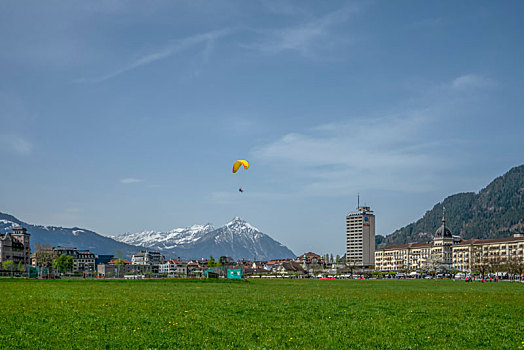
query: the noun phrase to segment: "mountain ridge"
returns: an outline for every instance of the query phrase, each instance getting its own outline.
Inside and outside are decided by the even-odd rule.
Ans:
[[[18,219],[12,215],[0,212],[0,233],[5,233],[11,230],[13,226],[22,226],[27,229],[30,236],[31,246],[33,247],[35,243],[48,244],[55,246],[63,246],[74,247],[80,249],[90,250],[97,254],[115,254],[120,250],[123,256],[129,257],[136,252],[140,251],[140,247],[133,246],[125,243],[119,242],[90,230],[77,227],[68,228],[55,226],[46,226],[30,224]]]
[[[427,211],[422,218],[399,229],[388,235],[382,240],[381,245],[388,245],[427,241],[432,239],[437,229],[441,224],[443,208],[445,208],[446,225],[454,235],[458,235],[464,239],[476,238],[483,239],[508,237],[515,233],[524,232],[524,164],[512,168],[504,174],[497,177],[477,193],[473,192],[456,193],[447,197],[441,202],[434,205],[432,209]]]
[[[13,226],[24,226],[31,235],[31,246],[37,243],[73,247],[83,250],[90,250],[97,254],[109,254],[116,255],[120,251],[124,257],[130,258],[134,254],[142,250],[156,250],[164,254],[167,258],[180,257],[184,259],[205,258],[212,256],[229,256],[235,259],[248,259],[269,260],[275,258],[295,257],[294,253],[288,248],[245,221],[237,217],[222,227],[216,228],[212,224],[198,225],[193,225],[186,228],[173,229],[167,232],[145,231],[137,233],[128,233],[115,236],[104,236],[87,229],[76,227],[69,228],[52,226],[33,225],[18,219],[12,215],[0,212],[0,233],[10,232]]]
[[[134,244],[140,244],[146,248],[155,248],[167,253],[176,253],[178,257],[189,258],[206,258],[210,256],[229,256],[235,259],[249,259],[268,260],[276,258],[284,258],[296,256],[291,250],[239,217],[235,217],[232,221],[218,228],[214,228],[211,224],[201,225],[193,225],[185,228],[173,229],[167,232],[146,231],[139,233],[117,235],[115,239]],[[158,240],[144,239],[148,232],[155,232],[148,237],[156,236]],[[167,241],[173,245],[168,248],[162,248],[161,243]],[[189,240],[188,230],[194,233]]]

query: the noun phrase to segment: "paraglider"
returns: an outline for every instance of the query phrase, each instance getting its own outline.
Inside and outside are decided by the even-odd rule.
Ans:
[[[245,160],[238,160],[234,162],[232,172],[235,173],[243,166],[246,171],[249,167],[249,162]],[[241,185],[238,189],[239,192],[243,194],[244,190]]]
[[[246,171],[249,167],[249,162],[245,160],[238,160],[234,162],[233,167],[233,173],[236,173],[242,165]]]

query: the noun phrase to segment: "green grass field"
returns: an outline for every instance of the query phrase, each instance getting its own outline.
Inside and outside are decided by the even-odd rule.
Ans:
[[[0,348],[47,349],[51,348],[98,349],[110,348],[143,349],[187,348],[198,349],[260,349],[291,348],[308,349],[375,348],[379,349],[418,348],[497,348],[524,349],[524,284],[504,282],[494,283],[468,283],[443,280],[269,280],[244,281],[158,280],[130,281],[47,281],[0,279]]]

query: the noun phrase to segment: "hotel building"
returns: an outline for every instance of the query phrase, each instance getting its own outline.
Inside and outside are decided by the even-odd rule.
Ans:
[[[375,260],[375,216],[368,206],[359,206],[356,210],[349,213],[346,217],[346,263],[351,265],[365,268],[374,266]]]
[[[453,236],[451,232],[445,225],[445,219],[443,215],[442,225],[436,232],[433,241],[389,246],[385,248],[377,249],[375,253],[375,269],[381,271],[434,271],[457,270],[467,272],[474,270],[481,264],[486,264],[494,262],[517,261],[524,263],[524,234],[516,234],[512,237],[496,239],[480,239],[462,240],[457,236]]]

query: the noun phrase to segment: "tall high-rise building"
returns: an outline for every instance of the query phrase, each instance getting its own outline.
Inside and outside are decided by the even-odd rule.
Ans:
[[[370,267],[374,265],[375,261],[375,216],[368,206],[358,206],[356,210],[349,213],[346,217],[346,263],[354,266],[365,267]]]

